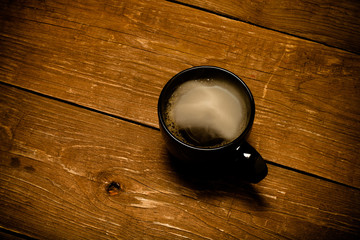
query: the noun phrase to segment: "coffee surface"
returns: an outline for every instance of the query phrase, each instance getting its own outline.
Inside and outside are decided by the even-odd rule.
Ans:
[[[244,99],[241,92],[237,87],[225,80],[201,79],[203,80],[194,80],[186,82],[179,86],[174,92],[169,101],[166,120],[168,128],[178,139],[192,145],[202,147],[217,147],[230,142],[238,137],[246,128],[248,116]]]

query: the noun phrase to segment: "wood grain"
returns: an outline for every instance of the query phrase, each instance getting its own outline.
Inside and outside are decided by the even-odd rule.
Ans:
[[[359,188],[360,184],[359,150],[360,146],[360,87],[360,56],[353,54],[215,15],[169,2],[147,0],[143,1],[89,1],[85,3],[80,1],[61,2],[21,1],[2,2],[0,7],[2,26],[0,36],[0,75],[2,81],[51,96],[155,127],[158,125],[156,111],[157,99],[163,86],[169,78],[179,71],[195,65],[214,65],[226,68],[241,76],[251,88],[257,105],[255,124],[249,141],[270,161],[314,174]]]
[[[359,235],[360,213],[360,191],[274,166],[269,164],[269,176],[257,185],[218,179],[207,180],[180,169],[172,164],[164,148],[159,131],[134,124],[9,87],[0,86],[0,120],[1,126],[0,163],[0,224],[3,228],[41,239],[184,239],[307,239],[311,238],[326,239],[357,239]]]
[[[360,54],[360,44],[358,40],[360,39],[360,2],[355,0],[336,1],[322,0],[309,0],[311,1],[299,0],[292,1],[286,0],[267,1],[251,0],[243,1],[225,0],[179,0],[173,2],[179,2],[203,9],[243,21],[312,40]]]

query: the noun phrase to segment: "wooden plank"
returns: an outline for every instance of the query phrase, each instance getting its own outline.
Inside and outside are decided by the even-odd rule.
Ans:
[[[255,185],[223,179],[202,179],[201,174],[193,175],[171,163],[158,131],[80,108],[24,92],[13,88],[0,86],[1,131],[0,146],[0,226],[38,239],[108,239],[112,238],[131,239],[256,239],[309,239],[315,236],[320,239],[355,239],[359,238],[360,214],[360,191],[347,187],[270,165],[268,178]]]
[[[0,72],[2,81],[142,123],[157,127],[157,99],[163,86],[169,78],[179,71],[194,65],[215,65],[229,69],[242,77],[253,91],[257,108],[255,123],[249,141],[270,161],[314,174],[360,188],[359,150],[360,146],[360,80],[360,56],[257,27],[172,3],[147,0],[149,1],[103,2],[86,1],[86,4],[77,1],[40,3],[31,1],[19,5],[13,2],[1,5],[2,17]]]
[[[358,40],[360,39],[360,2],[352,0],[339,1],[319,0],[309,0],[311,1],[299,0],[291,1],[287,0],[265,1],[257,1],[249,0],[245,1],[223,0],[177,0],[173,2],[178,2],[200,8],[236,19],[279,31],[298,36],[357,53],[360,53],[360,44]]]

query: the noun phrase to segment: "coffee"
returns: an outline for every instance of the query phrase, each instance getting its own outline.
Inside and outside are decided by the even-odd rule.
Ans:
[[[183,83],[175,89],[168,102],[165,112],[165,123],[170,132],[178,139],[187,144],[198,147],[207,148],[213,148],[222,146],[232,141],[241,135],[248,124],[250,116],[249,103],[248,97],[245,90],[240,85],[225,79],[214,79],[206,78],[187,81]]]

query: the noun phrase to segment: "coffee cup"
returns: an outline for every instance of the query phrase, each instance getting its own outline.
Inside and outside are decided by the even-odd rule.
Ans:
[[[257,183],[266,177],[268,171],[266,163],[261,156],[246,140],[253,125],[255,114],[255,104],[253,96],[250,90],[243,80],[233,73],[223,68],[212,66],[198,66],[184,70],[177,74],[168,81],[161,92],[158,103],[158,114],[160,130],[169,153],[190,168],[200,166],[199,170],[216,169],[238,175],[244,179],[253,183]]]

